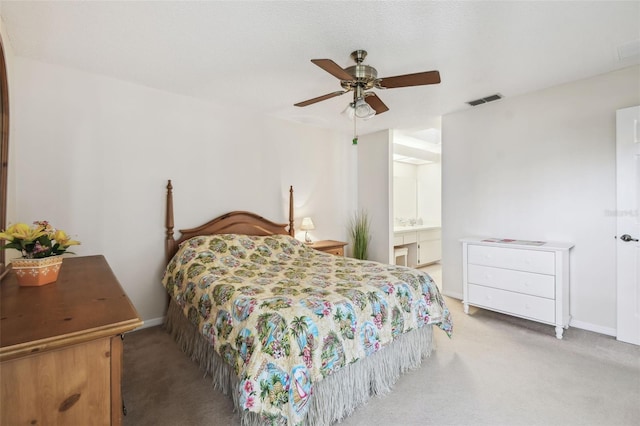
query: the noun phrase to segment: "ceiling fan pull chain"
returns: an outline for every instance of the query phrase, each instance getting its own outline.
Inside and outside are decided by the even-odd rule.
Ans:
[[[354,137],[352,141],[352,145],[357,145],[358,143],[358,139],[356,127],[357,118],[354,113],[354,118],[353,116],[354,122]]]

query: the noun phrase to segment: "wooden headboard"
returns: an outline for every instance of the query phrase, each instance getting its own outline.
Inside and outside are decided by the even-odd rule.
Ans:
[[[200,226],[194,228],[179,230],[181,236],[177,239],[174,238],[173,188],[170,179],[167,184],[166,205],[166,237],[165,244],[166,264],[170,261],[177,251],[180,243],[195,236],[221,234],[239,234],[264,236],[268,235],[281,234],[295,236],[293,202],[293,186],[289,190],[289,223],[281,224],[270,221],[254,213],[243,211],[234,211],[215,218]]]

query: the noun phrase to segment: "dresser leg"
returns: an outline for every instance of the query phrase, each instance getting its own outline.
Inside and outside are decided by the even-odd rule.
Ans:
[[[465,314],[468,314],[469,312],[469,304],[465,302],[463,304],[463,310]]]
[[[564,328],[561,326],[557,326],[555,327],[556,335],[557,339],[561,339],[563,338],[563,334]]]

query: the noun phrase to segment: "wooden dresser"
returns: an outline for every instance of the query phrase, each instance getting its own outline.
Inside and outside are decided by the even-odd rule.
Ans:
[[[471,305],[555,326],[556,338],[562,339],[564,329],[568,328],[570,320],[569,305],[569,252],[574,244],[546,242],[542,244],[526,241],[505,243],[492,241],[488,238],[466,238],[461,240],[463,247],[463,297],[464,313],[468,312]]]
[[[103,256],[65,257],[57,282],[40,287],[19,287],[12,271],[0,282],[0,425],[120,425],[122,421],[121,375],[123,346],[121,335],[142,325],[140,318]]]
[[[317,250],[336,255],[340,256],[344,256],[344,247],[348,244],[345,242],[330,240],[321,240],[312,243],[308,246]]]

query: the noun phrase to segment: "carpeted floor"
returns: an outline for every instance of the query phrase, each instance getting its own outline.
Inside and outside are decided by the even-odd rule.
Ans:
[[[340,424],[347,426],[387,425],[640,425],[640,347],[618,342],[614,338],[573,328],[568,329],[563,340],[555,339],[553,327],[473,308],[465,316],[459,301],[447,298],[455,323],[454,337],[450,339],[440,330],[434,331],[437,347],[432,356],[424,361],[422,367],[403,376],[390,394],[373,399]],[[212,389],[210,378],[203,375],[196,365],[181,352],[161,327],[153,327],[128,334],[125,340],[123,383],[123,395],[127,410],[124,426],[155,426],[240,425],[229,398]]]

